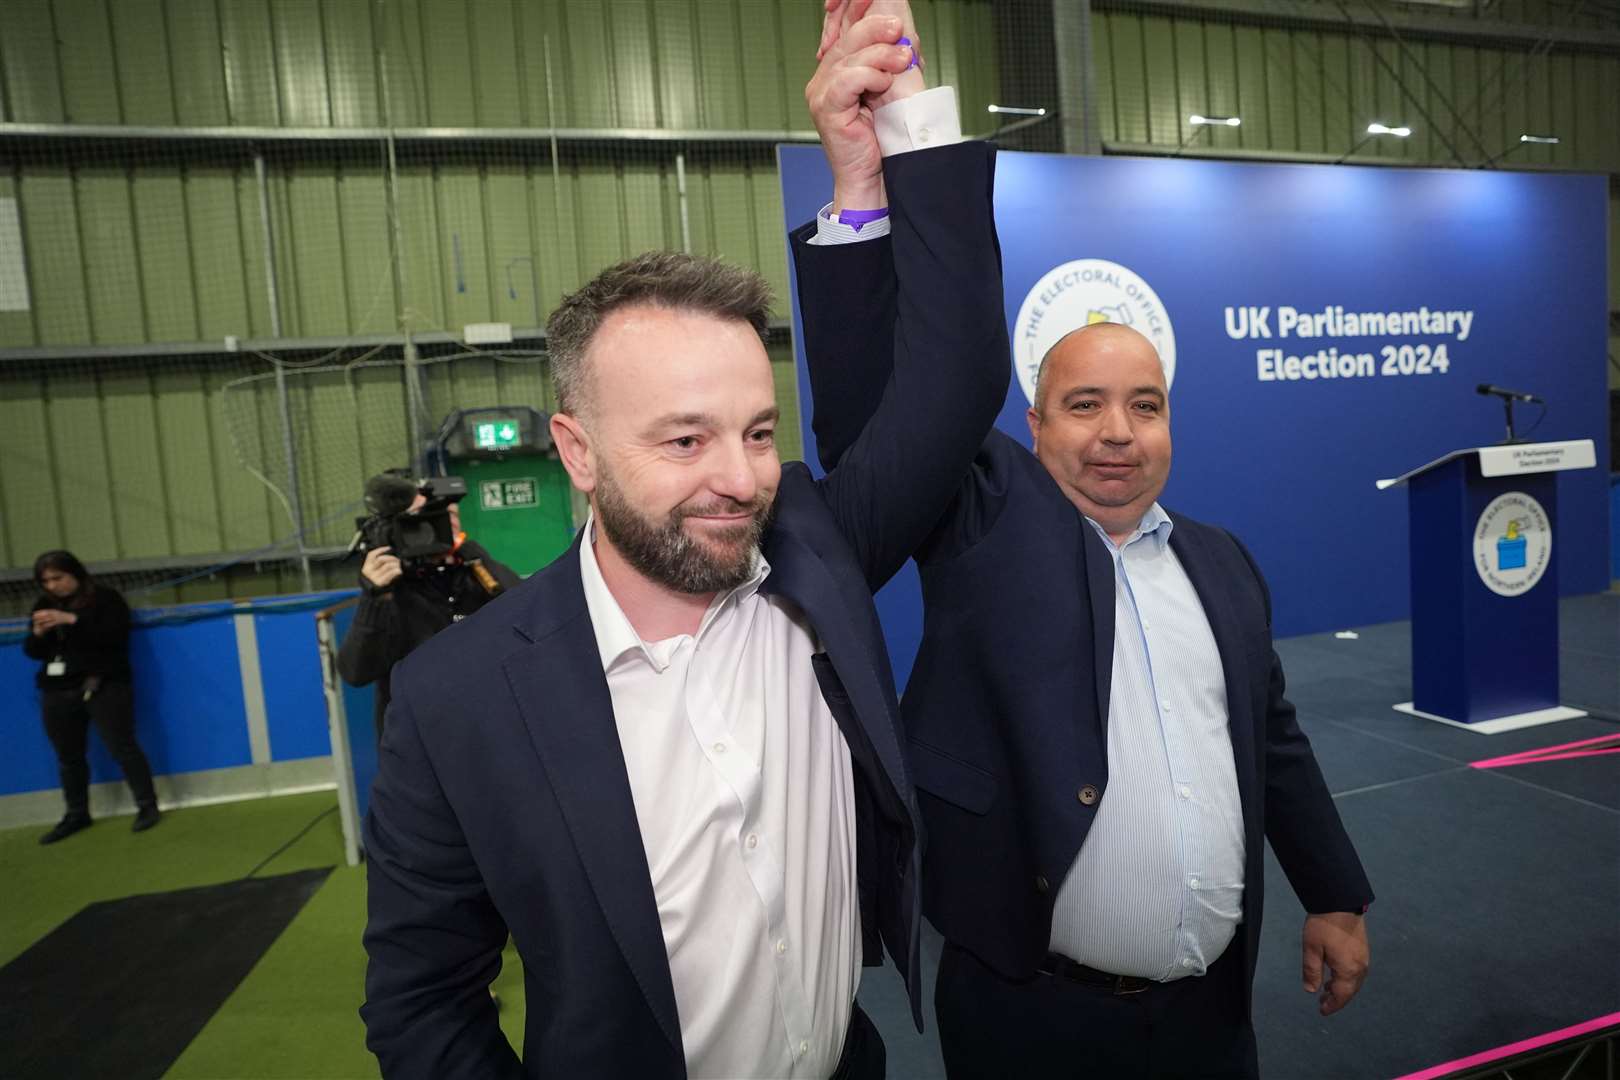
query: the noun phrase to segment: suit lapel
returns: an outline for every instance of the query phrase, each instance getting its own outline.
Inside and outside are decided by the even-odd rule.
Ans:
[[[1254,718],[1249,693],[1248,668],[1240,627],[1213,556],[1203,538],[1197,535],[1185,519],[1176,519],[1171,534],[1171,544],[1199,598],[1220,654],[1226,689],[1229,731],[1232,743],[1240,796],[1248,818],[1255,777],[1255,742]]]
[[[503,668],[602,912],[660,1027],[678,1051],[682,1048],[677,1008],[656,903],[608,689],[581,585],[577,543],[545,572],[544,588],[534,590],[529,612],[534,618],[520,622],[516,629],[534,644],[508,658]]]
[[[911,798],[899,737],[890,717],[899,711],[891,689],[878,675],[872,661],[870,642],[881,639],[881,630],[875,622],[864,631],[856,623],[844,594],[845,586],[836,580],[823,560],[780,524],[774,533],[770,552],[771,572],[761,592],[784,596],[798,606],[817,632],[878,759],[903,804],[910,805]],[[870,598],[861,585],[859,601],[870,610]]]
[[[1080,554],[1083,560],[1093,623],[1094,664],[1099,734],[1106,745],[1106,732],[1110,705],[1115,625],[1115,574],[1113,561],[1105,542],[1093,527],[1076,510],[1075,517],[1081,536]]]

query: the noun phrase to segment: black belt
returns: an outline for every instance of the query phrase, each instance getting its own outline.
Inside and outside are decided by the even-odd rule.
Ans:
[[[1110,974],[1088,966],[1056,953],[1049,953],[1037,968],[1041,973],[1063,978],[1081,984],[1109,990],[1115,996],[1134,995],[1164,985],[1153,980],[1140,977]]]

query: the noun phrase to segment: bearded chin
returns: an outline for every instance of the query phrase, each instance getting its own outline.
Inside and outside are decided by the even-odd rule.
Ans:
[[[688,514],[679,506],[661,521],[643,516],[629,501],[620,487],[606,474],[598,479],[597,514],[600,527],[624,559],[643,576],[673,591],[690,594],[705,594],[729,590],[749,580],[757,568],[761,541],[770,521],[771,504],[763,500],[751,508],[754,515],[744,523],[710,531],[714,545],[692,538],[683,527]]]

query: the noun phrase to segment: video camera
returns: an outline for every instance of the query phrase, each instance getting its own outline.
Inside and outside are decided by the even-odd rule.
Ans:
[[[467,489],[463,477],[447,476],[413,479],[404,469],[393,469],[367,480],[363,499],[370,515],[356,520],[357,533],[348,550],[363,553],[377,547],[388,547],[408,572],[455,549],[456,537],[450,518],[450,507],[464,497]],[[426,500],[415,513],[409,512],[419,495]]]

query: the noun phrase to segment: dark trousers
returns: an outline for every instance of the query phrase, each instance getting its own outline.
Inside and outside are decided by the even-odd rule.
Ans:
[[[1041,974],[1019,983],[1002,978],[965,950],[946,941],[940,964],[935,1002],[944,1063],[950,1080],[999,1077],[1131,1080],[1252,1080],[1259,1075],[1254,1037],[1246,1006],[1247,989],[1242,974],[1240,949],[1235,945],[1202,976],[1154,985],[1138,994],[1116,996],[1110,988],[1080,983],[1060,975]]]
[[[830,1080],[884,1080],[886,1073],[886,1047],[874,1024],[857,1003],[853,1009],[845,1042],[840,1059]]]
[[[88,793],[89,771],[86,755],[89,725],[93,722],[102,741],[122,771],[138,807],[157,806],[150,765],[135,738],[132,685],[121,682],[103,682],[86,702],[81,688],[41,690],[44,728],[56,752],[68,816],[88,816]]]

